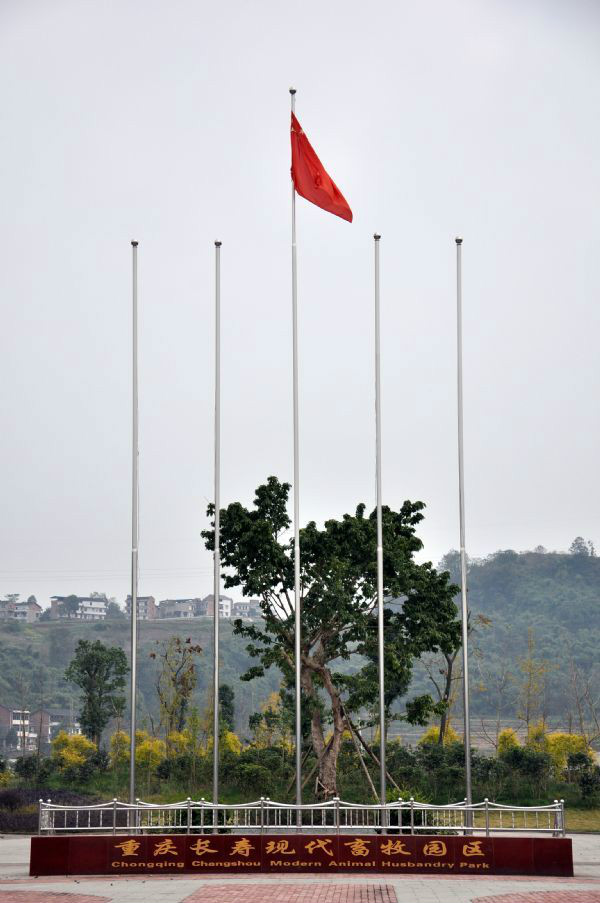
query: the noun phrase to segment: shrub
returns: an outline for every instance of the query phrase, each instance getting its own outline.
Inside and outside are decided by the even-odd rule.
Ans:
[[[505,758],[510,751],[520,746],[517,733],[513,728],[506,728],[499,733],[498,738],[498,758]]]
[[[14,771],[16,776],[27,785],[34,783],[42,783],[46,782],[54,770],[55,762],[49,758],[43,758],[39,759],[35,756],[28,756],[17,759],[14,765]]]
[[[36,777],[38,769],[38,762],[35,756],[19,757],[15,762],[14,767],[15,774],[22,780],[29,783]]]
[[[241,754],[243,748],[242,743],[236,733],[226,730],[220,734],[220,750],[221,754],[228,754],[238,756]],[[213,742],[212,738],[209,738],[207,745],[207,753],[212,755]]]
[[[109,761],[109,757],[105,750],[97,750],[86,760],[79,766],[71,771],[72,776],[77,780],[85,782],[91,779],[93,775],[104,772],[108,769]]]
[[[551,758],[546,752],[526,746],[510,749],[504,758],[505,762],[511,767],[518,771],[525,777],[538,783],[540,783],[548,778],[551,765]]]
[[[580,776],[578,782],[582,796],[587,803],[600,792],[600,769],[597,765],[583,772]]]
[[[146,788],[149,790],[150,780],[159,765],[165,758],[165,743],[161,739],[148,737],[136,745],[135,761],[137,766],[146,778]]]
[[[548,752],[551,758],[553,766],[559,775],[566,771],[571,756],[582,756],[587,757],[588,764],[592,764],[592,757],[585,737],[581,735],[558,732],[554,732],[547,735],[548,748]]]
[[[3,808],[9,811],[16,811],[22,804],[20,794],[18,790],[5,790],[0,792],[0,808]]]
[[[118,730],[110,737],[110,763],[111,767],[115,768],[129,764],[130,758],[130,735],[124,731]]]
[[[231,772],[231,776],[237,788],[242,792],[251,793],[264,792],[264,788],[269,787],[272,780],[272,774],[268,769],[261,765],[248,763],[242,763],[236,765]]]
[[[57,764],[60,771],[70,771],[72,772],[87,761],[97,751],[94,743],[83,735],[77,734],[68,734],[64,731],[60,731],[56,738],[52,742],[52,756]]]
[[[431,725],[418,741],[418,746],[434,745],[438,745],[439,731],[439,726],[435,725]],[[444,734],[443,745],[448,746],[454,743],[461,742],[461,739],[457,732],[448,724]]]
[[[529,727],[527,738],[525,746],[530,749],[536,750],[545,753],[549,753],[549,742],[544,723],[541,721]]]
[[[175,757],[185,755],[188,749],[189,739],[185,733],[176,731],[172,731],[167,737],[166,742],[166,747],[167,755]]]

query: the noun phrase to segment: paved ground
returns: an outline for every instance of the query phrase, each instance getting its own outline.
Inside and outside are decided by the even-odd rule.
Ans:
[[[388,875],[354,879],[341,875],[328,877],[312,876],[294,878],[263,875],[250,879],[246,876],[232,877],[225,882],[221,876],[137,877],[28,878],[29,837],[0,836],[0,903],[146,903],[150,900],[160,903],[600,903],[600,835],[579,835],[574,837],[575,878],[571,879],[510,877],[419,876],[390,879]]]

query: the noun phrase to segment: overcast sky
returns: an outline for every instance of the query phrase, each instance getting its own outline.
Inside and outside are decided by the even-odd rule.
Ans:
[[[458,543],[455,362],[455,235],[463,234],[466,507],[468,552],[479,557],[501,548],[567,548],[576,533],[599,542],[600,263],[600,5],[594,0],[441,0],[204,2],[180,0],[0,0],[0,179],[1,419],[0,592],[35,593],[45,605],[50,595],[103,590],[122,601],[130,585],[131,238],[140,241],[140,592],[162,597],[210,593],[211,560],[200,539],[213,484],[213,240],[222,239],[222,502],[251,501],[255,486],[271,474],[292,479],[289,85],[297,86],[297,117],[355,213],[351,225],[298,199],[302,521],[342,515],[361,501],[374,505],[372,233],[381,232],[384,503],[396,507],[406,498],[426,501],[425,557],[434,561]]]

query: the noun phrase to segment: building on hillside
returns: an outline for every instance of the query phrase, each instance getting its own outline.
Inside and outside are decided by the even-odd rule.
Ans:
[[[158,615],[157,607],[155,597],[151,596],[137,596],[137,616],[139,620],[154,620]],[[131,605],[132,599],[131,595],[128,595],[125,602],[126,616],[131,617]]]
[[[233,603],[231,617],[249,620],[254,620],[260,618],[262,613],[259,600],[255,599],[251,599]]]
[[[201,600],[192,598],[186,599],[169,599],[160,601],[158,607],[158,617],[161,619],[190,619],[195,617],[195,612],[196,604]]]
[[[12,709],[0,704],[0,739],[4,745],[8,744],[10,748],[24,751],[37,749],[37,734],[32,728],[29,710]]]
[[[212,617],[213,611],[213,594],[201,598],[171,599],[161,600],[158,605],[158,618],[162,619]],[[231,598],[223,595],[219,597],[219,614],[221,618],[231,619],[234,604]],[[129,600],[128,605],[128,612],[130,605]]]
[[[195,604],[194,613],[195,617],[204,617],[212,615],[212,596],[211,599],[211,607],[209,611],[208,599],[198,599]]]
[[[52,738],[51,733],[52,715],[47,710],[39,709],[30,714],[30,727],[40,739],[40,744],[42,748],[49,745]]]
[[[53,740],[60,731],[64,731],[70,735],[80,735],[82,732],[80,723],[76,719],[72,709],[53,709],[50,716],[50,735]]]
[[[71,619],[89,621],[98,621],[106,619],[109,600],[105,595],[94,595],[86,597],[72,596],[55,596],[51,597],[50,619],[54,620],[61,619]]]
[[[233,600],[229,597],[220,595],[219,598],[219,618],[231,618],[232,612]],[[201,600],[206,609],[206,614],[212,616],[213,612],[214,598],[214,594],[210,594]]]
[[[0,600],[0,619],[5,620],[14,620],[26,623],[31,623],[38,620],[42,611],[42,607],[37,602],[36,598],[32,596],[27,600],[21,601],[11,598]]]
[[[80,620],[95,621],[105,619],[107,614],[108,600],[106,597],[83,597],[80,599],[79,612],[79,616]]]

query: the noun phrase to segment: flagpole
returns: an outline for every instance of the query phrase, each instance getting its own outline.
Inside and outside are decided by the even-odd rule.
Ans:
[[[298,327],[297,304],[297,256],[296,233],[296,195],[293,180],[292,182],[292,308],[293,330],[293,439],[294,475],[293,479],[294,489],[294,587],[295,609],[295,759],[296,781],[296,805],[301,807],[302,799],[301,761],[302,757],[301,702],[301,601],[300,568],[299,517],[299,416],[298,393]],[[290,88],[291,102],[291,112],[295,114],[295,88]],[[301,828],[302,821],[301,810],[297,809],[297,825]]]
[[[136,749],[136,693],[137,671],[137,605],[138,583],[138,520],[139,498],[139,456],[138,433],[138,277],[137,273],[138,241],[132,241],[132,409],[132,536],[131,559],[131,648],[130,653],[131,665],[130,676],[131,680],[130,757],[130,780],[129,793],[130,803],[135,803],[136,763],[135,759]]]
[[[384,646],[384,605],[383,582],[383,543],[382,510],[381,447],[381,388],[380,355],[380,236],[377,232],[374,236],[374,271],[375,343],[375,403],[376,425],[376,496],[377,530],[377,589],[379,708],[380,744],[380,805],[385,808],[387,795],[386,786],[386,744],[385,699]],[[386,809],[381,808],[382,828],[386,827]]]
[[[469,698],[468,643],[467,566],[465,544],[464,462],[463,413],[462,333],[462,238],[456,237],[457,295],[457,380],[459,496],[460,542],[462,634],[464,723],[466,802],[469,807],[472,803],[471,749]],[[472,826],[472,813],[467,812],[467,825]]]
[[[213,594],[214,598],[213,613],[214,618],[213,635],[213,691],[214,695],[213,716],[213,804],[217,805],[219,796],[219,611],[220,589],[220,381],[221,377],[220,370],[220,257],[221,241],[215,241],[215,401],[214,424],[214,503],[215,507],[214,522],[214,585]],[[217,815],[215,814],[215,831]]]

